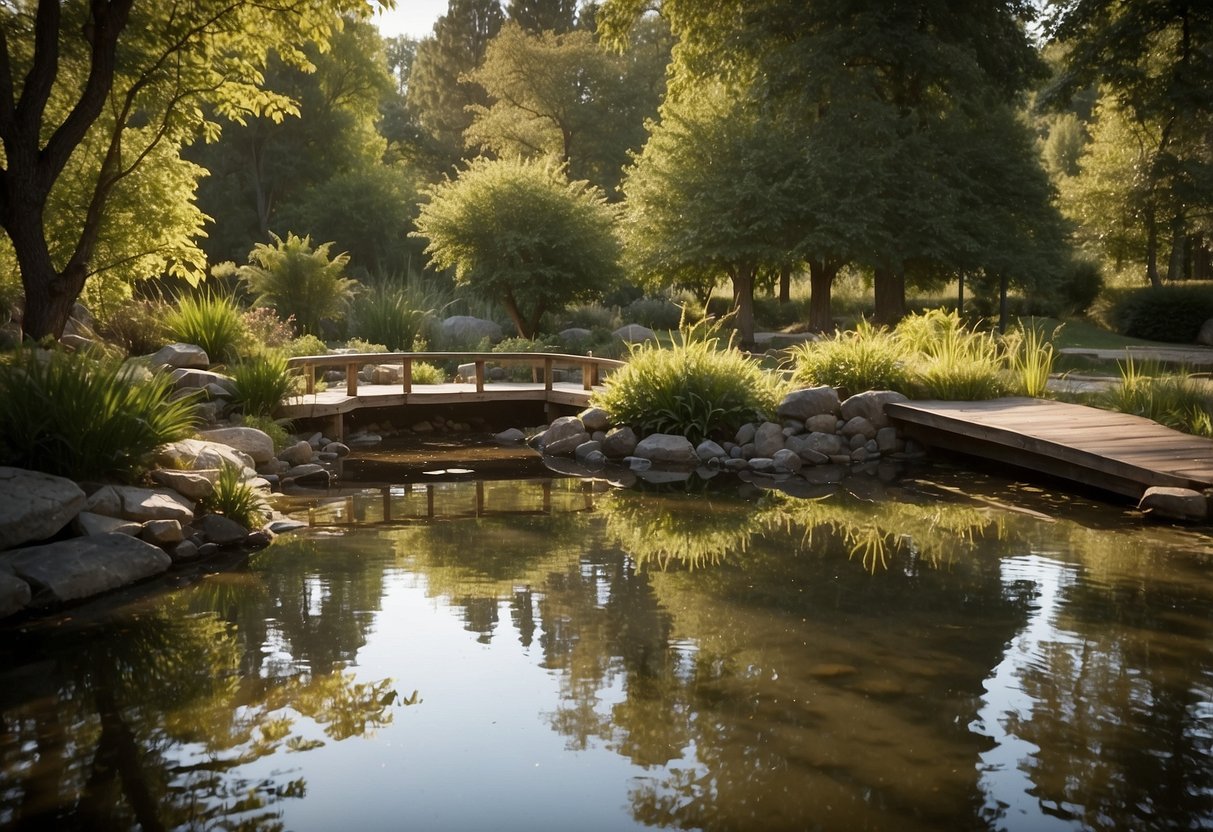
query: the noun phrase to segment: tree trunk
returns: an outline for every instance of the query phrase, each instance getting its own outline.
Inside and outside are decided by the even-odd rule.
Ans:
[[[1149,284],[1156,288],[1162,285],[1157,265],[1157,254],[1158,240],[1157,227],[1152,211],[1147,213],[1146,220],[1147,229],[1146,274]]]
[[[779,286],[778,303],[785,304],[790,302],[790,289],[792,272],[792,268],[791,264],[785,264],[780,267],[779,276]]]
[[[732,281],[736,314],[736,324],[740,345],[744,348],[751,348],[754,344],[753,297],[756,267],[751,266],[746,266],[733,270]]]
[[[49,336],[57,339],[61,336],[74,304],[83,288],[86,274],[83,266],[73,266],[61,273],[54,267],[44,233],[43,216],[40,208],[30,208],[26,210],[14,210],[5,220],[4,224],[9,233],[21,275],[25,298],[22,327],[25,338],[37,341]]]
[[[1168,262],[1167,281],[1177,281],[1184,279],[1184,267],[1187,238],[1185,231],[1185,225],[1183,217],[1177,216],[1172,219],[1171,226],[1171,248]]]
[[[809,329],[818,332],[831,332],[835,328],[832,317],[831,302],[832,283],[839,270],[839,266],[823,259],[809,260],[810,281]]]
[[[957,312],[958,315],[963,318],[964,314],[964,305],[965,301],[964,292],[965,282],[963,273],[961,273],[958,278]]]
[[[876,324],[893,326],[905,316],[905,278],[904,267],[899,263],[894,265],[878,267],[875,271],[874,288],[874,320]]]
[[[503,303],[509,316],[516,328],[517,333],[520,337],[529,339],[533,337],[532,333],[528,332],[528,326],[526,320],[513,297],[512,293],[507,293],[503,299]]]

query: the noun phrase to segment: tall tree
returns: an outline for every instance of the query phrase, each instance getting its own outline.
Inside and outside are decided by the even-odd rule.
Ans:
[[[429,201],[421,206],[415,235],[429,240],[426,251],[436,269],[454,269],[456,282],[487,298],[502,303],[521,337],[534,338],[544,312],[558,311],[572,301],[597,299],[610,289],[619,276],[620,249],[615,227],[615,214],[599,191],[583,181],[569,182],[562,168],[540,161],[479,159],[474,161],[454,179],[448,179],[428,190]]]
[[[1170,272],[1177,272],[1177,257],[1192,232],[1208,225],[1213,213],[1213,160],[1209,136],[1213,134],[1213,6],[1198,0],[1069,0],[1055,4],[1048,24],[1052,39],[1066,48],[1063,69],[1041,96],[1043,103],[1061,105],[1090,84],[1099,83],[1105,95],[1100,117],[1118,119],[1138,148],[1126,148],[1121,152],[1136,153],[1141,167],[1122,196],[1139,207],[1116,212],[1122,216],[1132,212],[1144,241],[1144,275],[1153,286],[1162,283],[1157,261],[1168,243],[1172,254]]]
[[[562,34],[573,30],[577,21],[577,0],[509,0],[507,11],[510,20],[517,22],[525,31],[538,35],[547,32]]]
[[[207,0],[167,6],[145,0],[17,0],[0,8],[0,140],[5,150],[0,176],[0,224],[8,235],[20,269],[26,300],[24,331],[32,338],[61,334],[73,304],[84,287],[106,218],[106,207],[119,184],[165,147],[176,148],[200,131],[215,133],[218,125],[206,118],[202,104],[210,102],[220,114],[239,117],[266,114],[284,116],[294,111],[293,101],[262,88],[262,72],[271,49],[288,62],[305,67],[304,42],[324,43],[339,24],[336,12],[367,15],[371,8],[359,0]],[[52,255],[47,212],[53,190],[92,130],[105,131],[94,141],[101,154],[82,222],[61,260]]]
[[[482,88],[465,77],[482,63],[489,43],[501,29],[505,18],[498,0],[449,0],[448,11],[435,23],[433,35],[419,42],[409,78],[407,101],[438,155],[441,169],[454,164],[463,156],[463,134],[473,120],[468,108],[476,105],[486,106],[489,102]]]

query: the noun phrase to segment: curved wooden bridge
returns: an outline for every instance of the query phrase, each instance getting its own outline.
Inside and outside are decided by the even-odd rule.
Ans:
[[[302,372],[305,392],[290,398],[279,408],[279,416],[290,419],[324,419],[329,421],[330,435],[338,437],[344,434],[344,416],[359,409],[405,407],[412,405],[446,405],[479,402],[541,402],[548,410],[553,406],[585,407],[605,376],[624,364],[620,361],[601,357],[550,353],[432,352],[389,352],[316,355],[291,358],[287,367]],[[471,377],[450,383],[432,384],[413,384],[413,366],[415,362],[455,362],[472,367]],[[388,384],[359,382],[359,371],[367,365],[400,369],[400,381]],[[524,366],[531,370],[531,382],[489,381],[489,369],[496,366]],[[316,371],[331,367],[344,372],[344,385],[339,388],[318,390]],[[581,375],[578,381],[555,381],[558,372],[566,374],[570,372]]]

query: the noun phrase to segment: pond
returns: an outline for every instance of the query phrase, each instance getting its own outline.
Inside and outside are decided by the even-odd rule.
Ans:
[[[245,829],[612,830],[660,827],[719,830],[947,830],[1196,829],[1213,825],[1213,548],[1205,530],[1146,526],[1134,513],[983,475],[927,467],[890,482],[864,476],[794,494],[730,480],[625,489],[574,478],[479,481],[459,472],[295,502],[293,515],[309,523],[245,562],[178,586],[74,610],[6,633],[0,660],[0,827],[37,829]]]

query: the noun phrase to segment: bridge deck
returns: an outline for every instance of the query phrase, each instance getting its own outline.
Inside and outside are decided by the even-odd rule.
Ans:
[[[915,401],[887,405],[887,414],[906,434],[928,446],[951,450],[1053,475],[1138,499],[1149,485],[1203,489],[1213,486],[1213,440],[1181,433],[1141,417],[1074,404],[1027,398],[1007,398],[980,402]]]

